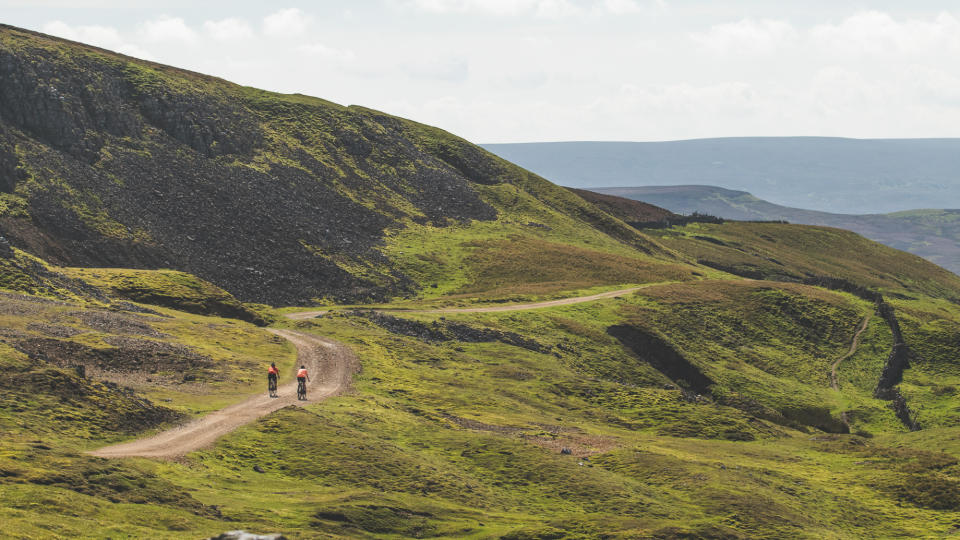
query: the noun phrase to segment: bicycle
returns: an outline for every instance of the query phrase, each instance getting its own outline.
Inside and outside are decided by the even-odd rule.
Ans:
[[[297,396],[298,400],[306,400],[306,394],[307,396],[306,387],[306,380],[302,378],[298,378]]]
[[[268,389],[270,397],[278,397],[277,392],[277,377],[268,377]]]

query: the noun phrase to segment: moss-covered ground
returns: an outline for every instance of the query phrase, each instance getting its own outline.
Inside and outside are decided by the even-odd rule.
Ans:
[[[845,352],[857,323],[873,306],[849,295],[796,284],[743,281],[703,281],[653,286],[616,299],[521,312],[402,315],[427,328],[471,328],[518,334],[532,341],[522,346],[494,337],[492,341],[430,340],[385,328],[363,312],[337,313],[287,325],[343,341],[355,349],[364,364],[352,394],[302,409],[284,409],[227,436],[214,447],[173,463],[131,459],[114,462],[86,457],[80,451],[170,423],[168,418],[132,428],[116,420],[138,396],[30,359],[9,346],[0,350],[5,366],[12,371],[55,373],[84,389],[65,398],[51,389],[0,410],[16,434],[4,436],[0,480],[3,525],[26,537],[203,536],[237,528],[302,537],[373,537],[572,538],[621,537],[838,538],[940,536],[955,530],[959,513],[956,426],[932,423],[940,400],[910,391],[923,382],[909,371],[903,387],[930,429],[908,434],[885,405],[870,394],[890,336],[876,323],[864,334],[860,352],[841,369],[841,392],[829,389],[829,361]],[[257,388],[263,358],[292,362],[291,350],[251,324],[158,309],[165,317],[141,314],[158,333],[217,358],[224,385],[206,384],[201,391],[143,386],[136,389],[169,410],[190,413],[218,407]],[[716,383],[710,396],[695,396],[620,344],[606,329],[622,323],[655,332]],[[53,324],[85,331],[67,339],[94,343],[103,337],[76,315],[96,309],[70,304],[24,301]],[[956,316],[954,305],[931,300],[899,305],[908,339],[920,330],[912,321]],[[826,433],[816,427],[823,414],[836,418],[842,410],[857,410],[852,427],[861,435]],[[15,333],[37,332],[37,314],[11,308],[3,323]],[[951,363],[933,355],[929,363]]]
[[[63,271],[22,254],[4,288],[34,293],[2,292],[0,360],[6,373],[0,405],[0,522],[21,537],[200,537],[238,528],[302,537],[707,538],[939,537],[956,532],[960,518],[957,402],[960,307],[935,293],[951,281],[923,267],[893,266],[886,274],[852,264],[844,278],[870,286],[879,278],[915,356],[899,387],[922,430],[910,433],[873,391],[892,344],[891,331],[870,302],[849,294],[796,283],[744,279],[686,262],[701,255],[677,249],[673,268],[619,243],[571,244],[544,228],[501,238],[479,224],[426,235],[437,245],[390,242],[399,257],[437,253],[436,270],[423,263],[423,273],[456,268],[437,291],[384,306],[408,308],[501,303],[645,285],[635,293],[584,303],[530,310],[477,313],[386,312],[387,317],[339,308],[318,318],[293,322],[264,307],[255,307],[265,320],[340,340],[353,348],[363,363],[350,394],[304,408],[283,409],[224,437],[215,446],[170,463],[136,459],[109,461],[86,456],[82,451],[158,430],[262,391],[262,371],[270,360],[287,372],[295,361],[293,347],[250,323],[118,300],[121,288],[155,289],[186,303],[209,297],[231,302],[187,274],[93,269]],[[791,273],[829,274],[842,253],[815,253],[802,264],[783,263]],[[779,243],[796,231],[777,225],[749,224],[760,245]],[[830,387],[830,365],[847,353],[857,325],[869,315],[857,352],[838,366],[839,392]],[[623,267],[622,276],[592,270],[588,258],[565,267],[563,258],[588,251],[608,268]],[[683,247],[701,241],[669,238],[704,233],[701,225],[669,230],[663,243]],[[538,261],[548,261],[555,273],[538,275]],[[730,242],[726,225],[711,233]],[[512,264],[531,269],[525,277]]]

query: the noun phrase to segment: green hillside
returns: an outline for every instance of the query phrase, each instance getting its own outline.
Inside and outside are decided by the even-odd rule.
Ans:
[[[841,214],[787,207],[760,199],[744,191],[738,191],[712,186],[691,185],[597,188],[598,195],[607,194],[653,203],[682,214],[698,212],[733,220],[787,221],[791,223],[834,227],[850,230],[882,244],[918,255],[955,273],[960,273],[960,209],[934,209],[902,211],[885,214]],[[950,204],[946,198],[937,204]]]
[[[0,26],[0,178],[0,234],[15,246],[63,266],[103,266],[185,270],[227,290],[243,301],[302,305],[321,300],[360,301],[420,294],[429,284],[402,271],[409,268],[390,240],[449,234],[470,240],[493,229],[500,235],[583,244],[597,252],[626,252],[638,259],[663,252],[636,231],[574,195],[459,138],[437,129],[361,107],[345,107],[316,98],[267,92],[10,27]]]
[[[0,205],[0,387],[0,536],[27,538],[203,538],[238,529],[297,538],[685,538],[946,538],[960,530],[960,417],[955,400],[960,378],[960,278],[931,263],[838,229],[769,223],[700,223],[640,231],[627,223],[660,210],[612,198],[584,198],[437,129],[358,107],[346,108],[310,97],[277,95],[4,26],[0,31]],[[272,361],[288,383],[299,351],[269,329],[288,329],[338,341],[353,350],[361,364],[345,392],[273,411],[192,452],[172,458],[99,458],[87,453],[115,443],[138,440],[264,394],[263,374]],[[316,305],[316,316],[288,319],[306,305]],[[323,383],[332,373],[313,373]]]

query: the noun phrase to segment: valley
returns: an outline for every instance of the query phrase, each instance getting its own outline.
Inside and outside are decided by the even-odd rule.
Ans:
[[[660,538],[943,538],[960,531],[960,276],[921,258],[837,228],[782,223],[694,222],[651,228],[634,225],[671,217],[670,211],[624,198],[577,194],[445,131],[369,109],[256,89],[4,25],[0,39],[0,365],[6,374],[0,384],[0,534],[23,538],[208,538],[235,528],[296,538]],[[295,400],[289,384],[298,365],[308,365],[313,379],[306,402]],[[271,361],[280,369],[280,398],[267,398],[264,375]]]

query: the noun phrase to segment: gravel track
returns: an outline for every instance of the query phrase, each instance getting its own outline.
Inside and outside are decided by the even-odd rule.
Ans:
[[[279,398],[270,398],[266,392],[220,410],[208,414],[179,427],[162,432],[147,438],[110,446],[90,452],[94,456],[110,458],[141,457],[172,459],[212,445],[220,437],[240,427],[281,408],[292,405],[300,406],[317,402],[342,393],[350,387],[352,376],[359,366],[357,358],[349,348],[337,342],[309,334],[288,330],[270,329],[267,330],[292,342],[298,350],[297,366],[306,365],[313,381],[308,384],[308,401],[298,401],[296,397],[296,380],[291,372],[289,381],[278,387]]]

